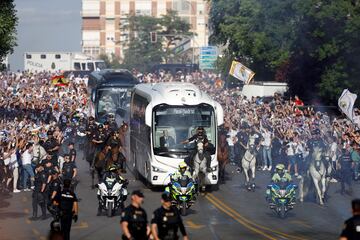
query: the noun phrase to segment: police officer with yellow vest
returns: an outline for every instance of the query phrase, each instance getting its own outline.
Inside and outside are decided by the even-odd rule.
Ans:
[[[189,239],[186,232],[182,219],[177,208],[173,207],[171,203],[171,198],[169,194],[163,193],[161,197],[161,202],[162,206],[156,210],[154,212],[153,218],[151,222],[151,231],[153,236],[155,240],[178,240],[179,238],[178,234],[178,230],[180,230],[184,240],[188,240]]]

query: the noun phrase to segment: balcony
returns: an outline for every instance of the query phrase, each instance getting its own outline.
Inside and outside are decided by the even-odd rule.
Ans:
[[[89,10],[84,10],[80,12],[82,17],[100,17],[100,13],[99,9],[95,10],[94,8],[94,10],[88,9]]]

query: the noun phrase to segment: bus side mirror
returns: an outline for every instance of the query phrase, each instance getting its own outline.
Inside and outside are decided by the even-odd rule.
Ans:
[[[94,102],[95,102],[96,96],[96,90],[92,90],[91,95],[91,101]]]

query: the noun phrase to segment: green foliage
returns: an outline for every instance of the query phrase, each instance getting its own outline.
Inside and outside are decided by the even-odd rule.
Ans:
[[[52,61],[51,68],[52,69],[54,70],[56,67],[55,63],[53,62]]]
[[[166,15],[164,15],[160,18],[157,18],[149,16],[135,16],[133,15],[128,17],[128,24],[122,27],[124,30],[129,32],[129,41],[125,46],[123,63],[124,67],[130,69],[135,68],[141,71],[148,71],[155,65],[164,62],[174,61],[175,59],[179,60],[178,56],[172,53],[171,48],[176,40],[180,40],[187,36],[191,36],[190,29],[190,25],[188,24],[179,17],[175,11],[168,11]],[[157,42],[151,42],[151,32],[157,32]]]
[[[343,88],[347,87],[356,92],[360,91],[359,75],[360,71],[360,65],[356,60],[360,53],[360,47],[358,43],[360,38],[360,0],[349,1],[337,0],[326,1],[310,0],[280,0],[213,0],[210,17],[213,33],[210,39],[214,44],[222,44],[228,46],[229,56],[235,57],[255,71],[257,80],[275,80],[288,81],[291,93],[299,95],[307,99],[320,96],[326,101],[335,102]]]
[[[99,57],[102,61],[103,60],[107,68],[118,69],[123,68],[122,64],[120,64],[120,58],[118,57],[114,54],[112,54],[111,58],[107,57],[109,56],[105,54],[100,54]]]
[[[4,58],[9,54],[13,52],[13,49],[16,45],[16,28],[18,20],[16,16],[16,12],[13,0],[1,0],[0,3],[0,61]]]

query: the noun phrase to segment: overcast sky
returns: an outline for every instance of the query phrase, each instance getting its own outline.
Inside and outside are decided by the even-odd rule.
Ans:
[[[11,70],[16,71],[14,70],[23,69],[23,53],[29,51],[81,51],[80,40],[81,42],[81,19],[80,15],[81,7],[81,0],[15,0],[16,7],[19,20],[17,31],[18,46],[16,47],[13,55],[9,58]]]

